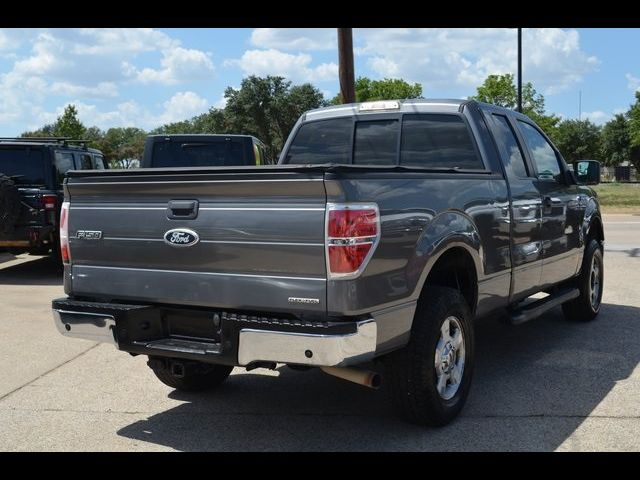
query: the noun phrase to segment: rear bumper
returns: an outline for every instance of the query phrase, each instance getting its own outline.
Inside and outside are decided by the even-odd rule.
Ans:
[[[58,331],[65,336],[115,344],[121,350],[136,354],[188,359],[211,363],[244,366],[259,362],[271,362],[315,366],[341,366],[357,364],[371,360],[376,352],[377,326],[373,319],[338,322],[318,322],[247,315],[211,310],[200,310],[148,305],[127,305],[58,299],[53,301],[53,316]]]

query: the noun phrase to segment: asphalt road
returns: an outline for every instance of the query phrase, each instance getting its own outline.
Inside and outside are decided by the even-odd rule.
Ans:
[[[640,216],[607,216],[605,228],[607,239],[605,291],[601,316],[588,325],[565,322],[559,309],[531,322],[513,328],[490,318],[477,325],[477,361],[475,379],[467,405],[458,420],[443,429],[426,429],[404,423],[395,417],[385,388],[375,392],[317,372],[297,372],[284,367],[272,372],[260,369],[248,373],[239,368],[217,392],[197,395],[178,393],[160,383],[145,365],[145,359],[117,351],[113,346],[61,337],[54,328],[50,312],[50,299],[62,295],[59,272],[46,258],[0,255],[0,443],[1,451],[66,450],[150,451],[155,450],[411,450],[546,450],[640,450],[640,253]]]

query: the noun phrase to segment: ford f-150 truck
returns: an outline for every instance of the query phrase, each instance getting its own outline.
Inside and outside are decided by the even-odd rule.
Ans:
[[[536,124],[520,113],[473,101],[423,99],[342,105],[307,112],[296,122],[276,166],[254,167],[169,168],[69,173],[64,185],[61,234],[66,298],[52,301],[55,323],[63,335],[113,343],[125,353],[149,356],[148,364],[162,382],[176,389],[193,390],[217,387],[235,367],[256,368],[285,364],[297,369],[320,368],[330,374],[374,388],[386,378],[400,415],[414,423],[443,426],[460,412],[469,392],[474,364],[474,319],[499,312],[513,324],[525,322],[560,304],[569,320],[589,321],[598,315],[603,289],[603,229],[597,196],[588,185],[599,182],[600,164],[591,160],[568,167],[559,151]]]

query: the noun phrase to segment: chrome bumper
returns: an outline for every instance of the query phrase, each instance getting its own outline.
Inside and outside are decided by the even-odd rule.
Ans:
[[[351,334],[339,335],[325,335],[249,329],[242,329],[239,334],[238,363],[242,366],[255,362],[262,361],[317,366],[342,366],[365,362],[372,359],[376,350],[377,330],[376,322],[372,319],[357,322],[357,331]]]
[[[80,338],[98,342],[102,342],[111,343],[117,346],[117,341],[115,335],[115,327],[116,323],[114,317],[109,315],[84,312],[74,312],[54,309],[53,314],[56,327],[61,334],[68,337]]]

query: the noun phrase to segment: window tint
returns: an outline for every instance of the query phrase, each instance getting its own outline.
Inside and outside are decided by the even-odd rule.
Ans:
[[[508,163],[514,176],[524,178],[528,176],[528,173],[522,152],[516,138],[515,134],[506,117],[502,115],[492,114],[495,121],[499,137],[499,146],[502,151],[503,156],[508,159]]]
[[[533,158],[535,164],[538,171],[538,178],[556,178],[560,173],[560,167],[554,150],[544,137],[532,126],[522,121],[518,121],[525,140]]]
[[[189,142],[171,141],[159,141],[154,144],[151,163],[151,167],[184,167],[207,166],[227,166],[250,165],[251,159],[245,158],[241,141],[222,139],[218,141]]]
[[[400,164],[410,166],[433,168],[443,168],[482,169],[484,168],[475,150],[470,132],[461,117],[453,115],[423,114],[425,115],[406,115],[403,120]]]
[[[103,170],[105,169],[104,158],[102,155],[94,155],[95,169],[99,170]]]
[[[84,170],[88,170],[92,169],[92,167],[91,156],[87,154],[81,154],[80,157],[80,169]]]
[[[397,150],[398,128],[399,122],[396,120],[384,120],[382,121],[375,121],[357,122],[355,132],[355,140],[353,164],[378,165],[396,165]]]
[[[0,171],[6,175],[12,177],[15,183],[19,185],[44,185],[44,163],[43,150],[39,148],[23,147],[0,147]]]
[[[300,127],[287,153],[285,164],[310,164],[333,163],[343,164],[350,163],[352,121],[352,117],[347,117],[307,123]]]
[[[69,170],[74,169],[73,154],[69,153],[56,152],[54,161],[56,169],[56,177],[59,184],[63,181],[65,173]]]

